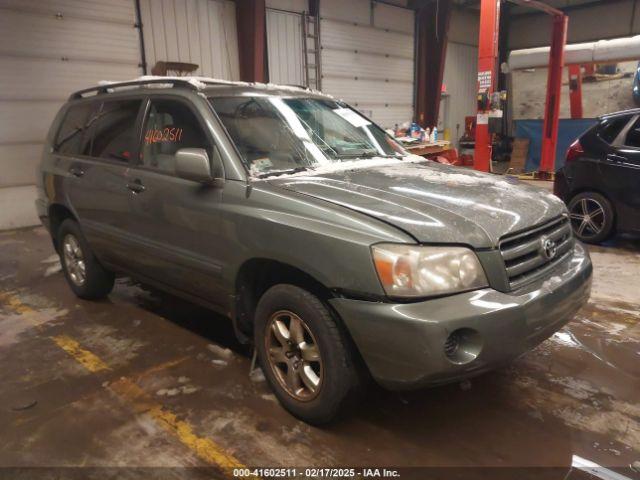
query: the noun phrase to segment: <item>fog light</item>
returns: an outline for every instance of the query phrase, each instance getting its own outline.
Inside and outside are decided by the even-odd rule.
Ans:
[[[481,335],[475,330],[467,328],[463,328],[454,331],[449,335],[444,344],[444,353],[447,358],[454,363],[459,364],[466,364],[471,362],[477,358],[481,351],[483,344]]]

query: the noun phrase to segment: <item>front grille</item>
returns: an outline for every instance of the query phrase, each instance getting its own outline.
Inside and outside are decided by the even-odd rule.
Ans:
[[[499,243],[499,247],[505,266],[511,291],[517,289],[549,272],[569,254],[574,244],[570,222],[566,216],[562,216],[542,225],[530,229],[526,231],[504,237]],[[545,253],[544,243],[548,239],[555,243],[556,253],[550,258]]]

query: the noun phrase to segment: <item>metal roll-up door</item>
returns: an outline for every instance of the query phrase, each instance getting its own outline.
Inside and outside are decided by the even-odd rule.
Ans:
[[[381,3],[358,0],[347,2],[340,0],[323,0],[320,4],[320,32],[322,72],[322,91],[342,99],[356,107],[384,127],[392,127],[396,124],[412,120],[414,113],[414,11]]]
[[[40,159],[44,140],[54,115],[72,91],[94,85],[101,80],[118,80],[135,78],[141,74],[141,55],[134,0],[48,0],[0,0],[0,126],[0,209],[5,212],[0,219],[0,228],[27,225],[34,222],[33,202],[36,167]]]

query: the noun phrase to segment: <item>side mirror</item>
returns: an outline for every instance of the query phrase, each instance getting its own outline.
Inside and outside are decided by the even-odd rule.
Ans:
[[[193,148],[184,148],[177,151],[175,155],[175,163],[176,175],[182,178],[208,184],[214,183],[218,180],[222,180],[220,172],[221,160],[217,148],[214,147],[214,154],[217,165],[211,166],[208,154],[205,149]]]

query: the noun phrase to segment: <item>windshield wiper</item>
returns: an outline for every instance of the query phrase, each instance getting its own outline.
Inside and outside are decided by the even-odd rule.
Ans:
[[[355,158],[363,159],[380,158],[404,158],[400,155],[389,154],[369,153],[347,153],[345,154],[340,154],[340,158],[350,159]]]
[[[305,171],[309,170],[309,167],[305,167],[301,166],[296,168],[281,170],[277,170],[266,172],[256,175],[257,178],[265,178],[273,176],[278,176],[296,173]]]

